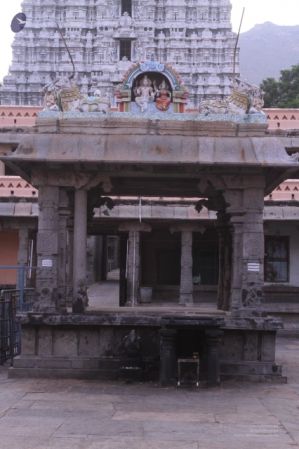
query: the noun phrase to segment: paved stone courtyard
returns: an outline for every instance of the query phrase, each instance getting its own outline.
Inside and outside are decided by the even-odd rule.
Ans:
[[[299,339],[291,338],[280,338],[278,346],[278,362],[285,363],[285,372],[289,377],[289,383],[285,385],[265,384],[247,384],[225,383],[220,388],[195,390],[168,388],[162,389],[153,384],[122,384],[96,381],[56,380],[8,379],[6,367],[0,369],[0,449],[263,449],[276,449],[299,448]]]

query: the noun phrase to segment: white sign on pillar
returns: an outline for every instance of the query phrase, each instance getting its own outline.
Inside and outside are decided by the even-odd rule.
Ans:
[[[247,267],[248,272],[260,272],[260,263],[258,262],[248,262]]]

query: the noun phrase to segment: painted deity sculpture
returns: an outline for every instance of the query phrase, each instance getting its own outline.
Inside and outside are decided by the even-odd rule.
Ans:
[[[120,112],[143,113],[147,111],[153,114],[169,111],[170,107],[172,113],[184,113],[188,98],[188,91],[179,75],[170,65],[161,63],[152,59],[139,63],[132,63],[129,69],[124,75],[122,81],[117,87],[114,92],[116,103]]]
[[[149,103],[154,101],[155,95],[155,91],[152,85],[152,81],[149,79],[147,75],[145,75],[141,80],[139,86],[135,88],[135,100],[136,104],[140,107],[141,111],[141,112],[145,112],[148,108]]]
[[[169,107],[171,102],[171,92],[165,80],[164,79],[160,85],[159,84],[159,88],[156,92],[156,106],[158,110],[164,111],[168,110]]]

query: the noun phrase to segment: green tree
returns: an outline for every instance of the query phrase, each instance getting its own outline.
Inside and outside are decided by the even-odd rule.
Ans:
[[[264,80],[261,84],[261,88],[265,93],[264,97],[265,103],[265,107],[293,108],[299,108],[299,65],[295,65],[290,69],[281,71],[279,80],[275,80],[274,78],[268,78]]]
[[[260,86],[264,93],[264,106],[268,108],[271,107],[276,107],[277,105],[277,101],[279,97],[279,82],[278,82],[273,78],[268,78],[264,80]]]

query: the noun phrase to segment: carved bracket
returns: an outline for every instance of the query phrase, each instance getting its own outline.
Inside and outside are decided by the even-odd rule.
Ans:
[[[93,217],[95,208],[99,208],[103,206],[106,206],[107,212],[105,215],[109,215],[108,210],[112,210],[114,207],[114,202],[110,197],[102,196],[101,197],[100,193],[95,192],[91,195],[89,195],[88,202],[88,219],[90,219]]]
[[[100,174],[93,175],[82,173],[74,173],[75,188],[80,189],[89,190],[96,187],[100,185],[105,193],[107,193],[111,192],[112,188],[111,180],[110,180],[109,176]]]

